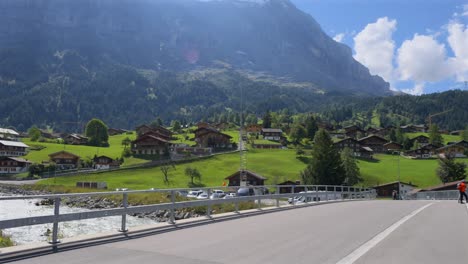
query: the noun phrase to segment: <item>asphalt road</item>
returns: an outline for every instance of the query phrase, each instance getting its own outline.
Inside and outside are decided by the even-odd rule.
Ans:
[[[426,264],[439,263],[468,263],[468,208],[453,201],[359,201],[309,207],[259,215],[182,229],[147,237],[77,249],[19,261],[11,263],[43,263],[52,264],[99,263],[103,264],[184,263],[287,263],[291,264],[300,263],[383,263],[422,263]]]

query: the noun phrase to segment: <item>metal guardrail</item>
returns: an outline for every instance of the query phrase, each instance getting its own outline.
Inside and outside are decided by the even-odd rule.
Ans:
[[[63,194],[21,196],[10,196],[0,197],[0,201],[13,200],[44,199],[50,199],[54,201],[54,214],[52,215],[29,217],[4,220],[0,220],[0,229],[5,229],[17,227],[51,223],[53,224],[51,244],[59,243],[58,235],[59,223],[63,222],[89,219],[112,216],[122,216],[120,232],[128,232],[126,215],[135,213],[152,212],[162,210],[170,210],[169,222],[175,225],[175,209],[190,208],[203,206],[207,206],[206,216],[210,218],[212,205],[235,203],[235,212],[239,212],[239,203],[247,201],[258,201],[259,209],[261,205],[261,200],[270,199],[276,199],[276,207],[280,207],[279,199],[291,198],[292,204],[299,203],[294,197],[302,197],[302,204],[311,201],[316,203],[321,201],[338,200],[375,199],[376,193],[374,189],[365,188],[342,186],[306,185],[276,185],[278,186],[220,187],[181,189],[157,189],[132,191],[130,190],[121,191]],[[74,213],[60,214],[60,208],[62,199],[67,198],[95,196],[105,196],[107,195],[122,195],[122,206],[119,208],[103,209]],[[201,190],[207,193],[209,197],[216,189],[226,190],[237,193],[240,188],[250,188],[254,193],[254,195],[244,196],[237,196],[227,199],[222,198],[198,200],[176,201],[176,197],[182,192],[197,190]],[[142,193],[170,193],[170,202],[157,204],[133,206],[129,206],[128,201],[128,196],[132,194],[140,194]],[[280,193],[281,188],[290,188],[291,192],[287,193]],[[274,194],[265,193],[266,189],[271,190],[276,190]],[[297,192],[297,190],[305,190],[305,192]],[[304,199],[303,197],[309,197],[309,199]]]
[[[458,200],[459,198],[459,191],[457,190],[449,190],[445,191],[430,191],[420,192],[407,196],[406,199],[411,200]]]

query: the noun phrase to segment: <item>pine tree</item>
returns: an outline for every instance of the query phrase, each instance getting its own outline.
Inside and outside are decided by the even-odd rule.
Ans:
[[[295,124],[293,128],[291,130],[290,136],[293,143],[295,144],[299,144],[306,136],[306,132],[305,128],[301,125],[299,124]]]
[[[306,132],[306,137],[310,139],[311,140],[313,140],[318,129],[317,123],[314,117],[312,116],[308,116],[305,123],[306,123],[306,128],[305,126]]]
[[[466,126],[465,130],[462,131],[460,135],[462,141],[463,140],[468,141],[468,126]]]
[[[434,124],[432,125],[431,125],[429,133],[429,143],[436,146],[443,146],[443,138],[439,131],[438,125]]]
[[[314,147],[312,153],[313,158],[312,158],[310,163],[305,170],[301,172],[301,177],[304,184],[312,184],[335,185],[341,185],[343,182],[345,177],[345,173],[339,153],[334,146],[330,136],[325,130],[321,129],[316,134],[314,138]]]
[[[466,178],[466,164],[462,162],[456,162],[455,158],[449,155],[445,157],[439,157],[439,167],[438,167],[436,172],[440,179],[443,183],[460,180]]]
[[[271,114],[268,110],[263,118],[263,128],[271,128],[272,120]]]
[[[360,176],[360,170],[357,164],[357,161],[353,155],[352,151],[350,148],[346,147],[341,153],[341,157],[343,168],[344,166],[345,174],[345,178],[343,183],[348,186],[352,186],[362,181],[362,179]]]

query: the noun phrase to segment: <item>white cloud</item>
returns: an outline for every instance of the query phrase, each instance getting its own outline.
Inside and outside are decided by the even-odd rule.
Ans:
[[[354,37],[355,60],[356,59],[364,65],[369,68],[371,74],[376,74],[381,76],[387,81],[391,82],[394,78],[393,63],[395,44],[392,38],[392,34],[396,29],[397,20],[390,20],[386,17],[378,19],[375,23],[370,23],[360,32]]]
[[[462,16],[468,16],[468,4],[465,4],[463,7],[463,11],[461,15]]]
[[[456,75],[457,81],[468,81],[468,26],[455,22],[448,25],[448,29],[449,35],[447,40],[455,56],[454,58],[450,58],[450,62],[455,75]],[[468,5],[466,5],[466,9],[468,9]]]
[[[414,87],[413,88],[403,89],[401,90],[405,93],[411,94],[414,95],[420,95],[424,93],[424,83],[416,83]]]
[[[345,36],[345,34],[343,33],[338,33],[340,34],[336,34],[333,38],[336,42],[340,42],[340,44],[343,40]]]
[[[445,45],[438,43],[433,36],[421,35],[415,34],[412,40],[405,40],[398,50],[398,55],[397,59],[398,63],[398,70],[401,80],[410,80],[418,82],[435,82],[440,81],[450,76],[452,72],[451,64],[447,62]]]

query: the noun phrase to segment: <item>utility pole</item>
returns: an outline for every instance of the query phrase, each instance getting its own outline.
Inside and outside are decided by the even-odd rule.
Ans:
[[[239,145],[240,159],[239,180],[239,186],[245,186],[247,185],[246,172],[246,149],[244,145],[245,129],[244,130],[243,105],[243,87],[241,86],[240,90],[241,94],[240,99],[240,119],[239,140]]]

